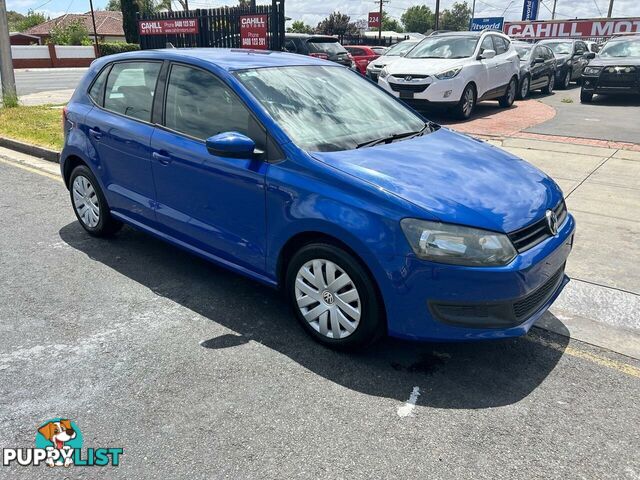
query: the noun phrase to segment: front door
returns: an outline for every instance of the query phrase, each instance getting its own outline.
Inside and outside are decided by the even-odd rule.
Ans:
[[[255,141],[258,148],[264,149],[267,134],[256,121],[240,98],[227,86],[210,72],[184,65],[175,64],[170,67],[166,92],[163,126],[156,128],[151,141],[153,173],[156,187],[158,205],[156,214],[162,229],[171,236],[225,260],[252,270],[264,271],[266,230],[265,207],[265,174],[269,164],[257,158],[225,158],[209,154],[205,144],[206,138],[223,132],[234,131],[247,135]]]

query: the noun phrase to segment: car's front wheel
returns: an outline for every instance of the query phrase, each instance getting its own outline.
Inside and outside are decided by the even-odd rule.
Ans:
[[[517,92],[517,82],[515,78],[512,78],[508,86],[504,96],[499,99],[500,106],[505,108],[510,106],[514,103]]]
[[[570,71],[567,71],[567,72],[563,78],[561,86],[562,89],[568,89],[570,85],[571,80],[571,76]]]
[[[525,76],[522,80],[518,94],[518,98],[522,100],[526,98],[529,94],[530,90],[530,80],[529,76]]]
[[[105,236],[113,234],[122,227],[122,223],[114,219],[111,215],[104,195],[95,177],[89,168],[83,164],[75,168],[72,172],[69,181],[71,202],[76,216],[82,227],[90,234],[96,236]]]
[[[373,280],[360,263],[351,255],[342,249],[330,244],[317,243],[304,246],[291,259],[287,268],[285,285],[287,296],[296,316],[306,331],[319,342],[332,348],[347,350],[362,348],[376,340],[384,331],[384,314]]]
[[[465,120],[470,118],[475,108],[477,98],[476,97],[476,91],[473,85],[469,83],[465,88],[462,95],[460,100],[456,106],[454,112],[456,117],[460,119]]]
[[[548,94],[554,93],[553,92],[555,84],[555,74],[550,76],[547,86],[542,89],[543,93]]]

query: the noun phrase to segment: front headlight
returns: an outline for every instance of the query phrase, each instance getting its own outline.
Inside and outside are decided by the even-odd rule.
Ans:
[[[460,67],[456,67],[445,71],[435,75],[436,78],[442,80],[454,78],[456,76],[457,76],[462,69],[461,65]]]
[[[586,75],[595,75],[599,74],[602,69],[602,67],[597,67],[587,66],[586,68],[585,66],[584,73]]]
[[[407,218],[401,221],[401,226],[409,243],[417,256],[423,259],[441,263],[469,266],[501,266],[506,265],[514,259],[517,253],[508,237],[504,234],[463,226]]]
[[[381,78],[386,78],[389,74],[386,67],[385,67],[380,71],[379,76]]]

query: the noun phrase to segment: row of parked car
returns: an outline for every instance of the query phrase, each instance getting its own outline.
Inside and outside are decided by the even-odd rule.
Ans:
[[[336,61],[353,68],[374,81],[393,95],[421,109],[436,105],[448,107],[461,119],[467,119],[472,115],[477,103],[484,100],[498,100],[501,106],[509,108],[517,98],[524,99],[535,89],[550,94],[556,88],[568,88],[572,82],[581,82],[584,75],[581,98],[582,102],[589,102],[595,93],[604,94],[628,91],[640,93],[640,69],[635,66],[639,60],[638,47],[640,36],[615,37],[603,46],[577,39],[551,39],[533,43],[514,41],[500,31],[486,30],[481,32],[446,32],[433,35],[420,40],[405,40],[381,53],[380,47],[348,46],[342,47],[334,37],[299,35],[287,37],[287,50]],[[594,62],[604,63],[599,69]]]

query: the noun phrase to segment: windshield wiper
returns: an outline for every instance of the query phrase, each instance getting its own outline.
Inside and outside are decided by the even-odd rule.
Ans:
[[[436,124],[432,122],[426,122],[424,127],[417,131],[413,132],[406,132],[395,134],[389,136],[376,139],[361,143],[356,146],[356,149],[370,147],[381,144],[386,144],[391,143],[398,140],[403,139],[413,138],[422,135],[428,131],[430,133],[436,130]]]

